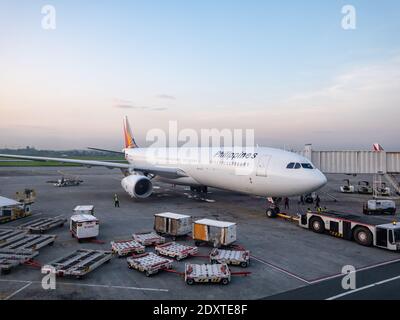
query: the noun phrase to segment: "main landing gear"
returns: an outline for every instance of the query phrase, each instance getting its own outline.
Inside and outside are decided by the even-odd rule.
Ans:
[[[191,192],[194,198],[206,199],[208,191],[208,187],[206,186],[203,186],[199,187],[190,187]]]
[[[266,214],[268,218],[276,218],[280,211],[279,205],[282,199],[283,198],[268,198],[269,207],[266,210]]]

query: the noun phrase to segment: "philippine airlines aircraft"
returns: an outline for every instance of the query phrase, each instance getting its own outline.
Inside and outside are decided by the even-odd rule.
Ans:
[[[309,160],[295,153],[269,148],[260,147],[248,148],[193,148],[139,148],[132,135],[127,118],[124,123],[124,129],[125,147],[122,151],[128,163],[119,163],[99,161],[16,155],[0,154],[1,157],[39,161],[58,161],[62,163],[69,163],[80,164],[87,167],[98,166],[121,169],[125,177],[121,180],[121,185],[130,196],[136,198],[147,198],[152,194],[153,188],[152,180],[155,179],[176,185],[184,185],[189,186],[196,190],[205,190],[209,187],[273,198],[277,198],[307,194],[319,189],[326,184],[327,179]]]

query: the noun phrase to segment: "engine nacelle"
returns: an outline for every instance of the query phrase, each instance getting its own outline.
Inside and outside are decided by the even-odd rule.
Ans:
[[[124,189],[131,197],[140,198],[145,198],[149,197],[152,193],[153,192],[153,188],[151,180],[145,176],[141,175],[132,175],[125,177],[121,182],[121,184]]]

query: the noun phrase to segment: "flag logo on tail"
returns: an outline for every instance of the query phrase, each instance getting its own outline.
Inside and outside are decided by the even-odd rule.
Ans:
[[[135,141],[133,137],[129,123],[128,119],[126,116],[124,123],[124,132],[125,148],[138,148],[138,146]]]
[[[374,143],[373,146],[373,151],[377,152],[381,152],[384,151],[383,147],[378,143]]]

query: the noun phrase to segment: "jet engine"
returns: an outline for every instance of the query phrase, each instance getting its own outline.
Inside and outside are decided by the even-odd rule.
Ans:
[[[132,175],[125,177],[121,182],[121,184],[125,191],[132,197],[136,198],[140,198],[140,199],[149,197],[152,193],[153,192],[153,188],[151,180],[145,176],[141,175]]]

